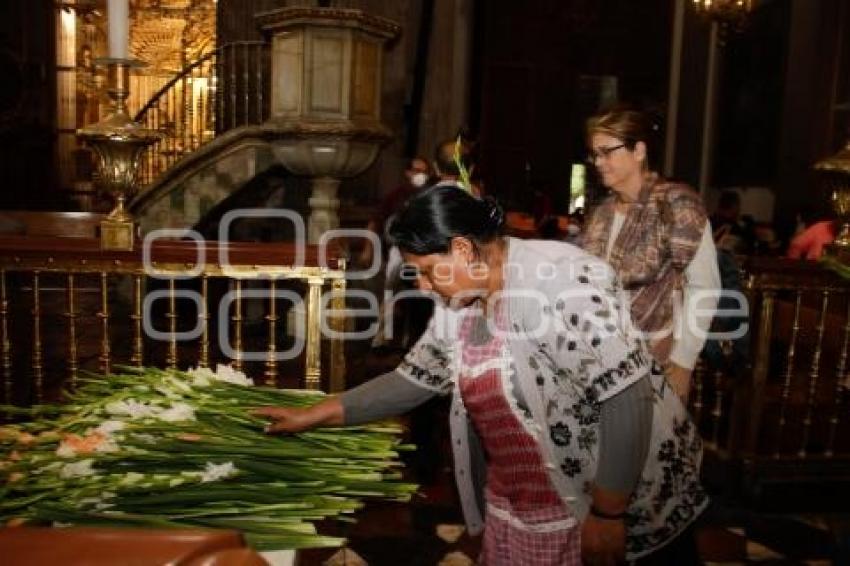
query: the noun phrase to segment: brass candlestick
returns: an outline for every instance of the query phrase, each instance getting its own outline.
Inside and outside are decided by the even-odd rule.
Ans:
[[[815,164],[815,169],[821,173],[831,192],[830,196],[833,209],[840,223],[840,228],[830,248],[834,255],[840,255],[842,259],[850,257],[850,141],[841,151]]]
[[[125,208],[125,202],[135,191],[141,153],[148,146],[161,139],[162,135],[157,131],[143,128],[141,124],[132,121],[127,110],[130,69],[141,67],[141,63],[135,60],[109,58],[96,61],[107,66],[108,94],[112,100],[111,113],[98,123],[78,130],[77,134],[93,151],[96,157],[96,169],[98,173],[98,185],[100,189],[111,194],[116,202],[115,207],[101,224],[101,248],[106,249],[128,250],[133,248],[135,236],[135,221]]]

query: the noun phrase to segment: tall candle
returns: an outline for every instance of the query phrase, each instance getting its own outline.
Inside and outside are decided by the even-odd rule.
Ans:
[[[128,39],[129,15],[128,0],[108,0],[107,12],[108,14],[108,32],[109,54],[109,58],[128,59]]]

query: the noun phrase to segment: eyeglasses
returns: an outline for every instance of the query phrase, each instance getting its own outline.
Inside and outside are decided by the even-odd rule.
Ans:
[[[588,163],[595,164],[598,159],[608,159],[613,152],[622,148],[626,147],[626,143],[622,143],[617,145],[605,147],[605,146],[599,148],[595,150],[591,150],[588,155],[587,158]]]

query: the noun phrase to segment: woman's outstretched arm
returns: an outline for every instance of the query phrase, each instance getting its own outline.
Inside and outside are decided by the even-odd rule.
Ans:
[[[275,407],[267,407],[256,409],[253,414],[270,418],[273,422],[266,428],[268,433],[293,433],[325,426],[355,425],[378,420],[402,414],[425,402],[437,394],[433,391],[417,386],[396,371],[391,371],[364,383],[339,395],[330,397],[309,408]]]

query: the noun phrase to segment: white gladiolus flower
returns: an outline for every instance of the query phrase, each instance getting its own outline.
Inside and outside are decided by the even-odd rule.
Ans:
[[[39,475],[54,471],[64,465],[60,462],[55,461],[48,464],[35,469],[33,472],[33,474]]]
[[[95,510],[102,511],[111,508],[115,506],[115,503],[108,502],[116,497],[116,493],[107,491],[104,491],[101,496],[101,501],[95,504]]]
[[[75,457],[77,453],[71,445],[65,442],[61,442],[56,451],[56,455],[63,458],[70,458]]]
[[[202,367],[188,369],[187,373],[193,378],[192,385],[196,387],[208,387],[216,378],[216,374],[209,369],[210,368]]]
[[[96,472],[92,467],[94,463],[92,459],[86,459],[77,462],[66,464],[60,470],[59,474],[62,479],[68,479],[78,477],[94,476]]]
[[[138,401],[134,399],[127,399],[109,403],[104,407],[109,414],[116,415],[128,415],[131,419],[155,417],[162,409],[153,405]]]
[[[191,387],[184,381],[177,379],[173,377],[170,377],[166,379],[170,385],[175,389],[183,393],[191,393]]]
[[[180,393],[169,387],[165,385],[157,385],[154,389],[161,394],[166,397],[170,399],[177,399],[181,398]]]
[[[220,464],[215,464],[211,462],[207,462],[206,467],[201,476],[201,482],[205,483],[217,481],[231,477],[237,474],[238,470],[231,461]]]
[[[254,386],[253,381],[242,372],[234,369],[230,366],[219,364],[216,366],[215,379],[233,384],[245,386]]]
[[[191,420],[196,420],[195,417],[194,408],[188,404],[179,402],[173,404],[171,407],[161,412],[158,416],[159,419],[166,422],[177,422]]]
[[[145,475],[137,472],[129,472],[123,476],[120,481],[120,485],[133,485],[138,483],[145,479]]]
[[[120,447],[117,442],[113,437],[108,436],[94,448],[95,452],[106,453],[112,453],[120,451]]]
[[[94,429],[95,431],[105,435],[110,435],[117,431],[124,430],[126,426],[125,422],[118,420],[109,420],[102,422],[99,426]]]
[[[114,507],[114,503],[109,503],[108,500],[115,498],[115,493],[111,492],[104,492],[100,495],[95,497],[88,497],[80,499],[78,503],[84,507],[90,507],[96,510],[101,510]]]
[[[221,381],[246,386],[254,386],[253,381],[242,372],[234,369],[229,365],[217,364],[215,372],[205,367],[201,367],[189,369],[187,373],[192,376],[193,380],[192,385],[198,387],[206,387],[215,381]]]

